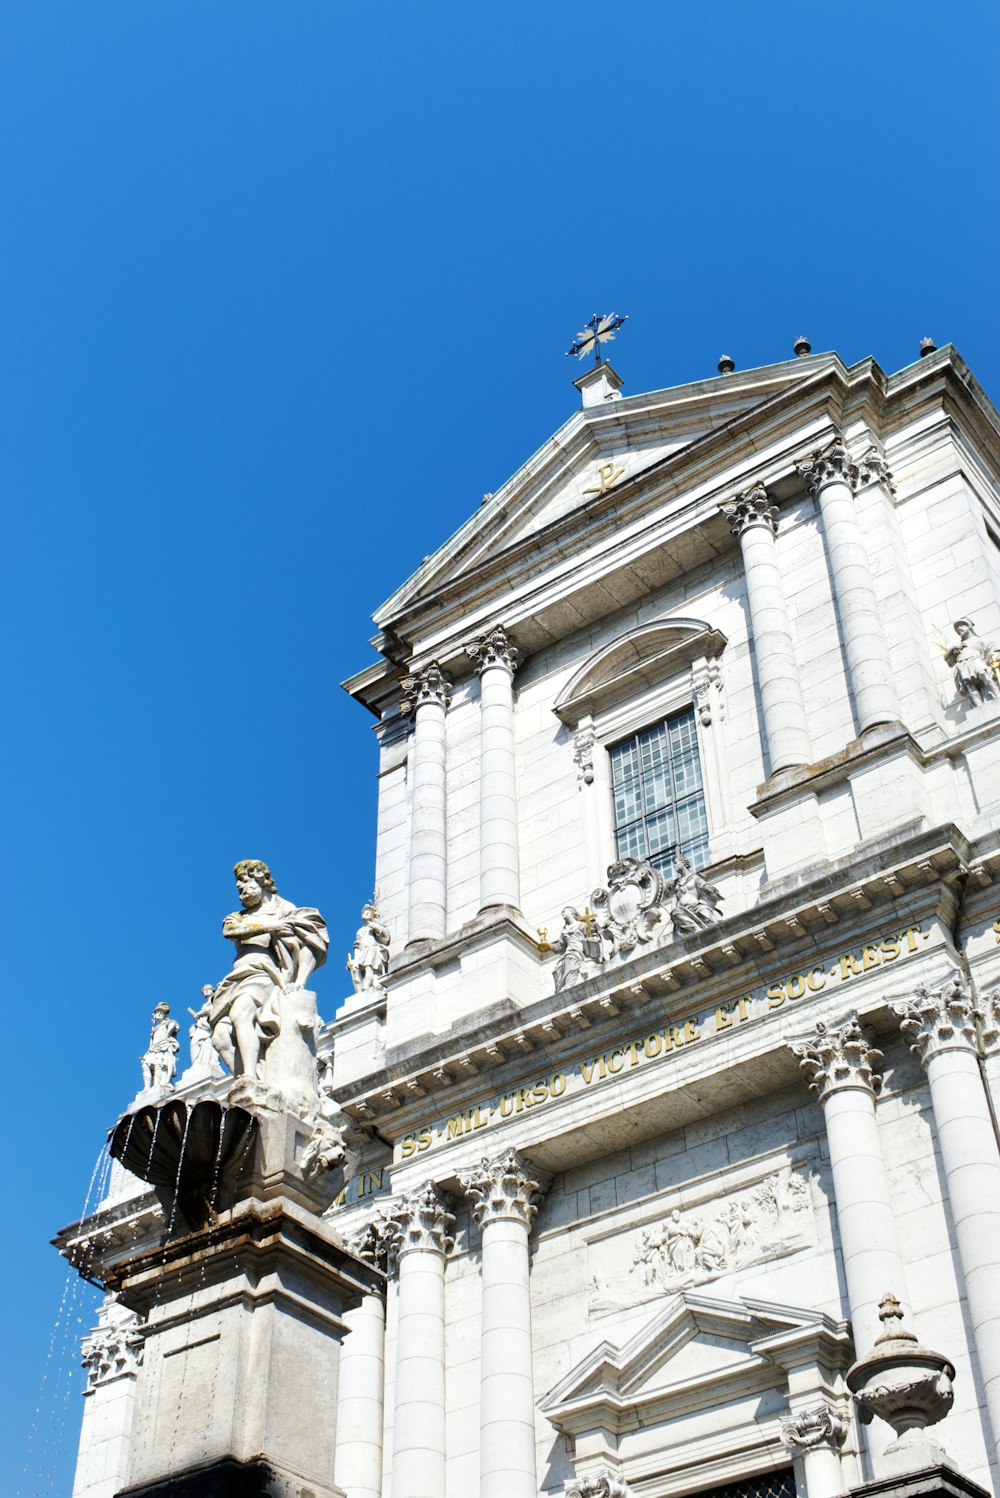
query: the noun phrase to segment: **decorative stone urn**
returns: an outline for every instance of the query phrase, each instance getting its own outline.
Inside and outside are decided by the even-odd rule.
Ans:
[[[943,1420],[953,1405],[955,1368],[945,1357],[920,1345],[915,1335],[903,1328],[901,1307],[895,1296],[888,1294],[880,1301],[879,1316],[886,1329],[876,1340],[871,1353],[854,1364],[847,1373],[846,1382],[858,1406],[861,1422],[868,1424],[876,1416],[888,1423],[896,1433],[896,1439],[886,1448],[880,1463],[884,1475],[897,1474],[943,1464],[954,1465],[937,1440],[924,1434],[926,1428]]]

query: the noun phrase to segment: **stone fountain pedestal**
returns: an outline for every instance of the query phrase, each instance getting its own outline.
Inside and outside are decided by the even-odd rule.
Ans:
[[[265,1494],[270,1498],[341,1498],[332,1478],[336,1440],[338,1373],[345,1312],[378,1286],[382,1276],[344,1249],[322,1220],[292,1200],[249,1198],[220,1215],[214,1224],[128,1259],[109,1276],[108,1286],[146,1322],[143,1362],[138,1382],[127,1480],[120,1498],[217,1498]]]

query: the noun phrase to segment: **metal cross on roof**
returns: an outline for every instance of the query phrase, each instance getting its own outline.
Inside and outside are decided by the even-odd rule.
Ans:
[[[593,349],[596,364],[602,363],[600,345],[613,340],[616,334],[627,319],[627,315],[623,316],[612,313],[607,315],[595,314],[578,334],[570,349],[566,351],[566,356],[575,355],[581,359]]]

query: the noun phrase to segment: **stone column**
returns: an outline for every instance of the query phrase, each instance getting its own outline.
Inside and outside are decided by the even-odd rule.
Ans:
[[[771,775],[786,768],[809,764],[811,753],[807,722],[775,543],[777,510],[759,483],[722,508],[733,534],[739,538],[744,566],[751,628]]]
[[[937,990],[923,984],[913,995],[892,1003],[912,1050],[926,1070],[948,1199],[995,1451],[1000,1457],[1000,1156],[978,1059],[974,1008],[970,993],[959,973]]]
[[[99,1313],[98,1324],[83,1340],[81,1349],[87,1380],[84,1396],[84,1415],[72,1498],[109,1498],[125,1486],[132,1430],[136,1380],[142,1358],[143,1328],[137,1317],[112,1295],[107,1295]]]
[[[472,1211],[482,1236],[481,1402],[480,1407],[480,1498],[537,1498],[529,1281],[529,1231],[537,1209],[531,1200],[539,1191],[538,1183],[530,1179],[513,1148],[492,1161],[484,1158],[479,1167],[462,1177],[463,1187],[472,1200]]]
[[[901,1298],[906,1296],[905,1276],[875,1116],[875,1097],[882,1081],[872,1071],[882,1054],[871,1045],[854,1014],[838,1025],[818,1021],[813,1034],[790,1045],[823,1109],[830,1153],[842,1255],[856,1352],[860,1356],[869,1351],[880,1330],[878,1311],[880,1299],[890,1290]]]
[[[381,1498],[384,1410],[385,1289],[366,1291],[359,1306],[344,1315],[349,1331],[342,1346],[338,1390],[337,1435],[333,1481],[350,1498]],[[360,1257],[385,1274],[395,1262],[395,1246],[399,1225],[377,1216],[362,1232],[353,1246]]]
[[[398,1263],[398,1313],[392,1479],[392,1498],[440,1498],[445,1491],[445,1369],[444,1270],[446,1254],[454,1243],[449,1231],[454,1221],[432,1183],[428,1183],[401,1200],[391,1215],[398,1228],[396,1251]]]
[[[900,721],[898,698],[865,542],[855,506],[855,495],[860,473],[839,436],[825,450],[816,453],[797,469],[819,504],[823,520],[832,584],[838,611],[850,683],[854,699],[859,733],[877,724]]]
[[[401,684],[406,695],[401,703],[402,711],[414,714],[414,729],[411,762],[412,780],[408,942],[441,938],[446,930],[446,831],[445,773],[445,719],[450,683],[434,661],[426,669],[407,678]]]
[[[499,625],[467,647],[481,681],[480,837],[480,907],[483,912],[499,906],[519,907],[519,868],[512,681],[519,654]]]
[[[848,1427],[844,1418],[824,1402],[797,1411],[782,1420],[781,1439],[786,1448],[801,1459],[806,1489],[806,1498],[837,1498],[846,1491],[838,1449],[843,1443]]]

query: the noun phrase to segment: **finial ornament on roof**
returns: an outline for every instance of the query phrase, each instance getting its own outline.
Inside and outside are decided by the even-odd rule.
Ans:
[[[566,352],[567,357],[574,355],[581,359],[593,350],[596,364],[602,363],[600,345],[613,340],[627,319],[627,315],[621,316],[615,313],[609,314],[594,314],[584,328],[577,333],[575,341]]]

